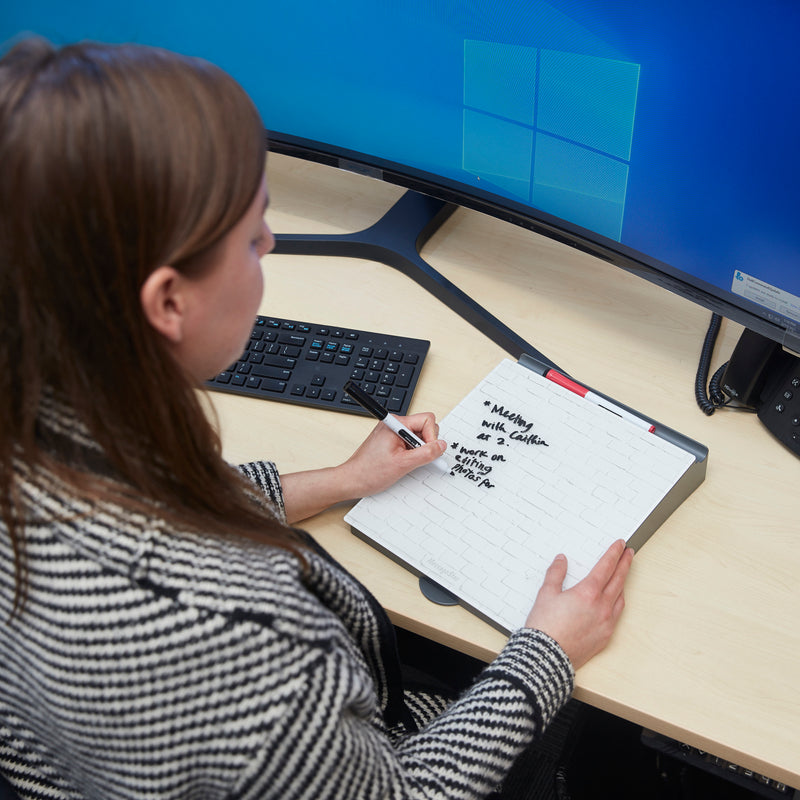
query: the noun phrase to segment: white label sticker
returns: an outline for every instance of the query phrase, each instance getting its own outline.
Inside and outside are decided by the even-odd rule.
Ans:
[[[735,270],[730,291],[768,308],[777,313],[795,320],[800,320],[800,298],[739,270]]]

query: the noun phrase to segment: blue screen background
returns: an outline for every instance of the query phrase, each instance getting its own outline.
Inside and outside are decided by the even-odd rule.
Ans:
[[[599,0],[589,3],[570,0],[404,0],[348,0],[342,3],[290,0],[159,3],[149,0],[113,8],[98,2],[57,3],[50,0],[31,0],[0,9],[0,41],[8,41],[28,30],[59,43],[81,39],[144,42],[207,58],[233,73],[255,100],[268,128],[379,156],[524,201],[607,236],[728,292],[737,269],[800,297],[800,233],[799,214],[800,78],[800,5],[790,0],[767,0],[763,3]],[[587,83],[579,72],[585,62],[596,79]],[[580,109],[564,97],[581,91]],[[580,177],[565,174],[581,163]]]

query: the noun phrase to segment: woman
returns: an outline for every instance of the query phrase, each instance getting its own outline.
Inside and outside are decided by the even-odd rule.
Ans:
[[[0,768],[23,797],[477,798],[486,796],[571,694],[573,671],[606,645],[619,616],[631,553],[617,542],[579,586],[562,593],[566,562],[555,560],[524,627],[457,701],[403,689],[391,624],[371,595],[307,536],[290,525],[332,504],[380,490],[444,451],[432,414],[416,414],[404,421],[428,443],[412,452],[380,424],[350,459],[338,467],[279,477],[269,461],[230,468],[197,398],[196,387],[241,353],[262,293],[261,259],[274,245],[263,217],[267,201],[263,126],[251,102],[231,78],[205,62],[136,46],[74,45],[58,50],[36,40],[19,44],[0,63],[0,303],[0,606],[4,619],[0,632]]]

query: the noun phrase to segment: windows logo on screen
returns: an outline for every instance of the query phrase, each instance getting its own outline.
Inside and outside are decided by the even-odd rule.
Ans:
[[[464,46],[463,168],[480,179],[482,187],[520,201],[618,241],[621,236],[630,161],[640,66],[629,62],[518,45],[466,40]]]

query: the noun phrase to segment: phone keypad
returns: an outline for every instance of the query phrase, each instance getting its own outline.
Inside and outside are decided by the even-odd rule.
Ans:
[[[800,456],[800,360],[792,357],[794,363],[789,363],[787,368],[768,393],[762,395],[762,403],[758,410],[758,417],[773,434],[796,455]]]

